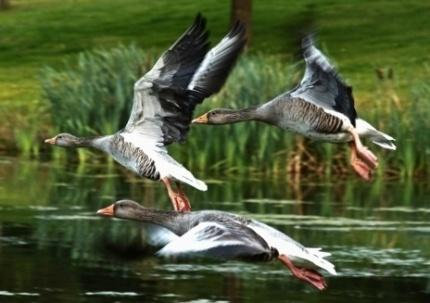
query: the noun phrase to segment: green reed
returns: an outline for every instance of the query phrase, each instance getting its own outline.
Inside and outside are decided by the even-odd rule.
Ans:
[[[7,107],[1,107],[0,112],[3,118],[3,123],[7,125],[14,125],[14,128],[8,128],[8,134],[0,140],[6,143],[8,150],[19,153],[23,157],[28,159],[33,157],[36,158],[39,156],[42,142],[40,135],[44,128],[44,123],[41,121],[46,121],[48,114],[46,108],[42,102],[33,99],[28,107],[20,106],[13,110]]]
[[[79,136],[84,136],[102,134],[112,134],[124,126],[128,118],[131,107],[133,94],[133,84],[148,67],[152,60],[148,60],[148,56],[141,50],[134,46],[126,47],[122,46],[111,50],[97,50],[80,54],[76,63],[66,62],[64,69],[58,70],[48,67],[42,71],[41,83],[44,95],[49,104],[55,131],[70,132]],[[79,160],[84,161],[88,158],[88,150],[78,149]]]
[[[410,93],[406,98],[399,95],[396,90],[396,79],[389,70],[386,74],[379,75],[378,89],[372,102],[371,107],[365,107],[372,109],[363,113],[368,120],[372,122],[374,126],[386,132],[396,138],[396,144],[398,149],[394,152],[386,151],[380,151],[380,161],[389,172],[398,173],[403,177],[410,177],[418,175],[428,175],[430,167],[430,138],[429,134],[430,128],[430,104],[428,100],[430,96],[430,83],[424,82],[412,83]],[[427,71],[430,77],[430,70]]]
[[[300,175],[309,171],[325,178],[342,173],[351,173],[348,166],[349,154],[345,145],[318,143],[261,123],[252,122],[221,126],[192,126],[186,143],[169,146],[174,157],[191,170],[225,174],[256,173],[263,176],[284,175],[287,180],[290,174]],[[100,50],[82,53],[75,64],[67,63],[64,69],[45,68],[42,74],[42,87],[49,104],[55,131],[65,131],[80,135],[111,134],[125,125],[131,108],[134,82],[152,66],[153,58],[134,46],[122,47],[111,50]],[[373,99],[368,101],[355,101],[359,114],[373,125],[396,138],[398,151],[386,151],[369,143],[369,147],[380,157],[379,175],[393,175],[407,178],[418,175],[428,175],[430,171],[429,148],[430,144],[429,123],[430,106],[427,100],[430,95],[430,85],[426,83],[416,83],[412,85],[410,100],[403,100],[396,92],[396,83],[391,71],[387,76],[380,74],[376,91],[372,92]],[[291,63],[283,57],[255,55],[244,55],[235,68],[222,91],[209,99],[196,108],[196,116],[216,107],[243,108],[263,103],[292,87],[299,82],[302,75],[303,66]],[[83,150],[78,155],[81,162],[93,161],[93,155]]]

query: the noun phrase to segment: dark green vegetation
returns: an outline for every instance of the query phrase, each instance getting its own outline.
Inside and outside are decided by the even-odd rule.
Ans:
[[[0,293],[0,302],[186,302],[199,300],[203,302],[307,302],[342,303],[429,302],[430,239],[429,182],[390,182],[380,179],[373,183],[364,184],[353,178],[335,183],[291,182],[286,186],[285,180],[259,180],[231,178],[216,182],[200,177],[209,181],[210,191],[202,192],[188,188],[187,193],[196,209],[217,209],[240,213],[267,223],[283,231],[307,246],[320,247],[332,254],[331,261],[335,264],[340,275],[327,278],[329,288],[321,294],[295,279],[276,261],[270,263],[220,262],[197,260],[166,260],[153,257],[155,247],[148,245],[146,230],[136,223],[95,217],[95,211],[117,199],[126,197],[138,201],[147,207],[170,209],[170,203],[162,185],[130,175],[124,176],[125,170],[90,164],[75,166],[56,165],[13,158],[0,158]]]
[[[399,1],[269,1],[254,1],[252,41],[248,51],[251,55],[241,63],[242,70],[237,72],[240,82],[230,79],[228,88],[213,102],[208,101],[200,111],[222,103],[241,105],[255,104],[289,87],[300,79],[302,69],[298,66],[291,75],[291,63],[297,61],[298,42],[304,30],[317,29],[321,46],[338,64],[340,71],[354,88],[359,114],[397,138],[402,149],[383,158],[388,159],[390,168],[403,175],[428,173],[428,135],[429,124],[424,115],[429,112],[428,106],[429,90],[427,82],[429,73],[425,66],[429,59],[429,3],[422,1],[410,1],[403,3]],[[214,42],[226,32],[229,24],[229,1],[158,1],[126,0],[122,1],[104,0],[67,0],[63,1],[43,0],[14,0],[11,9],[0,12],[0,99],[1,105],[0,148],[9,151],[18,150],[27,155],[38,155],[41,140],[60,128],[72,130],[79,135],[96,126],[86,124],[88,120],[83,119],[80,126],[67,124],[67,118],[58,108],[63,96],[57,95],[57,107],[48,104],[42,94],[40,79],[47,76],[46,69],[41,76],[41,69],[47,65],[64,71],[63,59],[68,58],[72,67],[79,60],[77,54],[83,51],[96,48],[108,49],[133,42],[145,51],[145,58],[133,58],[144,64],[139,67],[143,71],[191,22],[197,11],[204,13],[207,18]],[[298,164],[306,162],[294,156],[302,141],[275,130],[256,126],[238,125],[218,130],[192,130],[193,141],[176,151],[178,157],[191,167],[210,169],[223,163],[231,169],[251,165],[258,171],[267,168],[272,171],[286,170],[288,160],[295,159],[287,170],[297,170]],[[319,149],[319,157],[310,160],[314,169],[330,176],[330,165],[346,162],[345,154],[338,154],[334,145],[307,145],[303,153],[308,155],[307,149]],[[393,69],[394,79],[381,82],[375,75],[375,69]],[[115,129],[124,114],[123,108],[112,121],[93,121],[105,125],[103,129]],[[122,106],[130,92],[115,85],[113,98],[120,98]],[[215,143],[220,134],[229,134],[234,139],[226,140],[226,146]],[[213,146],[205,143],[206,137],[215,140]],[[81,103],[70,108],[71,115]],[[63,123],[59,124],[57,115],[62,115]],[[239,157],[245,150],[250,157]],[[113,69],[113,74],[127,72]],[[194,157],[186,157],[190,152]],[[128,78],[122,84],[132,80]]]

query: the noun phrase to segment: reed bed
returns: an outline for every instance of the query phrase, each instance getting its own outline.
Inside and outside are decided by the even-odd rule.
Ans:
[[[143,51],[132,45],[128,47],[121,46],[112,50],[98,50],[90,52],[85,52],[79,55],[76,64],[66,63],[64,68],[61,72],[47,66],[42,72],[41,83],[44,97],[48,100],[55,132],[68,132],[82,136],[88,136],[100,134],[111,134],[124,126],[128,118],[132,102],[134,82],[143,71],[148,69],[152,60],[148,61]],[[79,149],[78,154],[81,161],[87,161],[89,150]]]
[[[317,143],[267,125],[252,122],[223,126],[192,126],[186,143],[171,145],[170,152],[190,170],[212,173],[255,173],[269,176],[278,175],[297,175],[310,171],[326,177],[350,171],[347,164],[349,155],[344,145]],[[154,62],[154,57],[134,46],[122,47],[111,50],[100,50],[82,53],[75,64],[67,63],[63,69],[45,68],[42,73],[42,87],[51,112],[55,131],[65,131],[80,135],[110,134],[123,127],[127,120],[132,102],[133,84]],[[358,113],[374,125],[397,139],[398,150],[394,152],[384,151],[377,147],[369,145],[380,157],[379,175],[407,177],[429,175],[430,169],[429,103],[430,83],[415,83],[408,100],[401,99],[396,92],[396,83],[390,71],[388,76],[381,75],[374,78],[378,83],[371,105],[362,106],[357,102]],[[246,55],[240,60],[222,91],[205,102],[195,110],[197,115],[215,107],[242,108],[265,102],[285,90],[293,87],[301,79],[303,67],[276,56]],[[80,161],[92,161],[97,158],[84,153],[78,155]]]

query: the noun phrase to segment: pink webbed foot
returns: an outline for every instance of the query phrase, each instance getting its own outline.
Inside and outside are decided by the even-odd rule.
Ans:
[[[369,149],[362,145],[358,147],[357,148],[357,156],[367,164],[371,169],[375,169],[377,166],[378,165],[377,158]]]
[[[166,187],[174,210],[180,212],[186,212],[191,211],[191,207],[190,203],[188,199],[184,193],[180,188],[180,186],[178,183],[178,190],[176,191],[172,188],[171,181],[167,178],[162,178],[161,180],[165,185]]]
[[[367,181],[369,181],[372,179],[374,170],[372,169],[365,163],[359,159],[355,159],[355,160],[351,162],[351,164],[356,173],[363,179]]]
[[[324,290],[327,286],[327,284],[323,276],[314,270],[297,267],[284,255],[280,255],[278,258],[285,266],[289,268],[289,269],[296,278],[301,280],[311,285],[319,290]]]
[[[175,198],[174,196],[176,207],[176,209],[175,210],[179,212],[187,212],[191,211],[191,207],[190,203],[188,199],[183,192],[178,192],[180,193],[176,193]]]
[[[374,169],[378,166],[377,158],[369,149],[362,144],[357,132],[354,128],[352,128],[349,130],[353,137],[353,141],[350,144],[352,150],[351,159],[351,164],[358,175],[366,181],[370,181],[373,175]]]

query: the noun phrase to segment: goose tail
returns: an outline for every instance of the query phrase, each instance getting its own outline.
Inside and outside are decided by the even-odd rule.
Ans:
[[[356,128],[359,134],[360,135],[368,138],[375,144],[385,149],[394,150],[398,147],[394,144],[395,139],[387,134],[377,130],[371,125],[369,123],[362,119],[356,119]]]
[[[201,191],[207,191],[207,185],[202,181],[194,177],[193,174],[183,167],[182,166],[180,167],[176,167],[175,169],[171,170],[171,176],[177,180],[181,182],[185,183]]]
[[[202,181],[194,177],[192,173],[165,152],[157,153],[157,159],[156,164],[162,176],[167,176],[172,177],[176,180],[187,184],[199,190],[203,191],[207,191],[207,185]]]
[[[320,249],[322,248],[307,248],[308,252],[309,252],[308,256],[308,260],[312,262],[312,263],[320,268],[325,270],[329,273],[333,275],[337,275],[334,264],[324,259],[332,254],[325,252]]]

